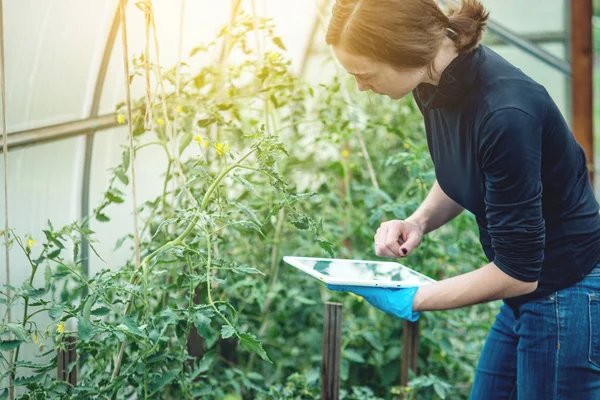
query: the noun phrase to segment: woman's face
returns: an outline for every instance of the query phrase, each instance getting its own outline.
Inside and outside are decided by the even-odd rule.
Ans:
[[[409,69],[400,71],[385,63],[375,61],[366,57],[353,55],[336,46],[332,46],[335,55],[338,60],[347,71],[355,77],[359,91],[370,90],[377,94],[386,95],[393,99],[400,99],[413,91],[423,80],[426,75],[423,68]]]

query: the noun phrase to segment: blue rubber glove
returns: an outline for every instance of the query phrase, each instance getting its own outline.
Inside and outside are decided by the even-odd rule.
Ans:
[[[417,321],[420,316],[420,312],[412,312],[413,300],[418,287],[404,288],[390,288],[374,287],[352,286],[333,285],[327,284],[327,286],[330,290],[342,292],[350,292],[362,297],[373,306],[388,314],[413,322]]]

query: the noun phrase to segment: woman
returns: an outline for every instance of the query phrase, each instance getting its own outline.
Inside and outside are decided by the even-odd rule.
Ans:
[[[429,149],[435,167],[436,181],[422,205],[408,219],[384,222],[374,237],[376,255],[391,258],[405,257],[418,247],[424,235],[442,226],[466,209],[475,215],[479,227],[480,241],[489,263],[471,272],[414,289],[394,289],[330,286],[331,290],[356,292],[382,311],[414,322],[423,311],[448,310],[503,299],[503,304],[482,351],[471,393],[471,399],[600,399],[600,214],[588,176],[585,155],[546,90],[491,50],[479,44],[488,15],[478,0],[464,0],[460,8],[445,15],[433,0],[337,0],[327,34],[327,42],[344,68],[356,78],[358,88],[398,99],[412,93],[424,117]]]

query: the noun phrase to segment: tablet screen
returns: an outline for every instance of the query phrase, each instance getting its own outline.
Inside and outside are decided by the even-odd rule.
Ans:
[[[350,281],[392,281],[410,285],[415,284],[431,283],[433,280],[399,264],[390,262],[378,262],[336,259],[332,260],[327,259],[309,258],[298,257],[294,259],[309,268],[325,276],[329,276],[335,279]]]

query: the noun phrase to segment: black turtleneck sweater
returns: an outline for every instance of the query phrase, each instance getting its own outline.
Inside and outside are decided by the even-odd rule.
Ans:
[[[448,196],[475,216],[479,229],[480,241],[487,258],[508,275],[524,282],[538,281],[538,288],[534,293],[505,300],[514,307],[534,298],[543,297],[580,280],[600,261],[600,222],[599,207],[589,180],[585,155],[554,102],[544,88],[486,46],[480,45],[476,50],[459,56],[445,70],[437,87],[427,84],[420,84],[412,94],[424,116],[428,143],[439,185]]]

